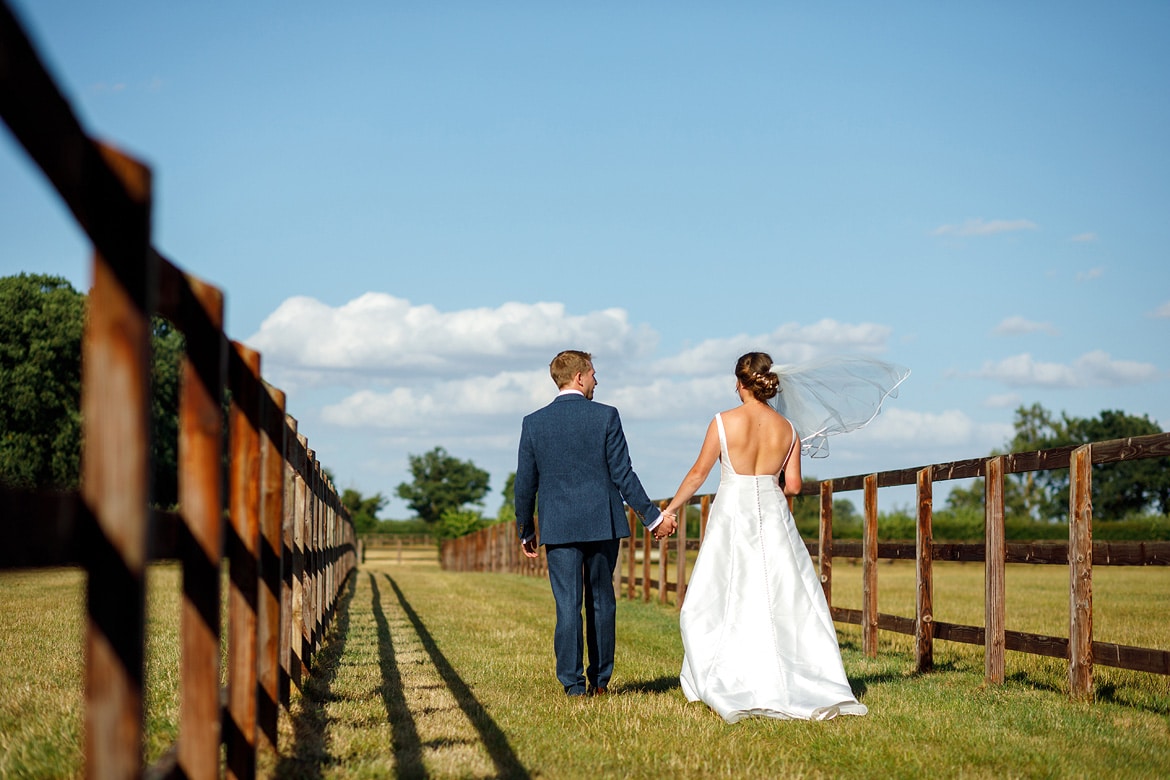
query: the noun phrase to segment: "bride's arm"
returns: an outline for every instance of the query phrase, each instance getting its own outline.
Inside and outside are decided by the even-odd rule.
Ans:
[[[677,514],[678,510],[686,504],[704,482],[720,453],[720,448],[718,432],[714,418],[709,425],[699,454],[697,459],[682,481],[672,500],[664,511],[665,514]]]
[[[783,491],[786,496],[796,496],[801,492],[802,484],[801,459],[801,443],[798,435],[792,445],[792,453],[783,471],[784,481],[784,487]]]

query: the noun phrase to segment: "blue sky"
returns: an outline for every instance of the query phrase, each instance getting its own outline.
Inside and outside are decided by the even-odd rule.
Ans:
[[[984,455],[1011,437],[1014,408],[1032,403],[1085,418],[1113,408],[1170,425],[1170,53],[1166,3],[870,3],[512,2],[185,3],[24,0],[13,5],[88,131],[145,160],[154,169],[154,245],[181,266],[226,290],[228,334],[261,350],[265,376],[289,394],[289,410],[340,486],[392,497],[383,517],[408,516],[394,486],[408,479],[407,457],[440,446],[492,473],[491,514],[514,461],[521,417],[552,398],[547,362],[563,347],[593,351],[600,382],[595,399],[620,408],[637,470],[653,497],[669,497],[693,460],[712,413],[734,405],[732,363],[744,351],[762,348],[783,364],[832,353],[871,354],[912,368],[899,396],[868,429],[833,440],[830,458],[805,464],[806,474],[824,478]],[[51,272],[87,289],[89,249],[59,201],[5,130],[0,132],[0,273]],[[909,503],[910,494],[893,490],[879,497],[885,509]]]

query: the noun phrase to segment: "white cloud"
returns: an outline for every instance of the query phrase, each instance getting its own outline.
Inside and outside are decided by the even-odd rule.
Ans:
[[[994,394],[985,398],[982,405],[986,408],[994,409],[1013,408],[1018,407],[1022,402],[1022,396],[1017,393],[1005,393],[1003,394]]]
[[[275,349],[281,361],[300,364],[280,370],[307,384],[316,371],[311,363],[329,361],[343,367],[327,370],[334,385],[350,385],[350,390],[320,403],[319,420],[346,440],[362,439],[361,469],[370,471],[384,451],[421,452],[439,443],[461,458],[472,457],[500,478],[513,468],[521,417],[549,403],[556,391],[545,367],[550,357],[569,337],[548,336],[535,348],[513,339],[530,353],[487,361],[464,353],[483,341],[458,331],[448,320],[458,320],[461,313],[442,314],[387,297],[373,308],[385,316],[378,327],[362,325],[356,302],[335,309],[310,299],[287,300],[260,330],[266,357]],[[595,400],[619,408],[640,476],[659,493],[668,494],[694,458],[708,423],[716,412],[739,404],[734,388],[733,360],[744,351],[766,348],[781,362],[797,362],[829,352],[875,353],[885,350],[892,329],[883,325],[841,323],[828,319],[808,325],[788,323],[767,334],[710,340],[652,362],[622,354],[619,348],[628,343],[646,353],[653,348],[653,339],[637,340],[639,331],[626,325],[623,313],[605,348],[594,347],[599,379]],[[880,429],[845,449],[858,465],[889,455]],[[437,324],[451,343],[440,349],[418,324],[412,331],[402,324],[416,320]],[[558,306],[548,319],[547,329],[565,331],[573,319]],[[299,350],[311,337],[346,353],[332,356],[320,347],[301,355]],[[427,341],[425,349],[384,332],[396,327]],[[355,369],[365,359],[376,364],[364,374]],[[351,346],[346,341],[375,340],[373,345]],[[403,350],[403,355],[389,355],[391,344]],[[463,368],[469,365],[480,367],[470,374]],[[484,318],[501,318],[497,309]],[[436,360],[434,371],[423,357]],[[390,370],[377,368],[391,362]]]
[[[1019,315],[1014,315],[1006,318],[999,323],[993,331],[994,335],[1022,335],[1037,332],[1047,333],[1051,335],[1058,335],[1058,330],[1049,323],[1031,321]]]
[[[716,374],[730,376],[734,367],[730,364],[740,355],[755,350],[768,352],[777,364],[797,363],[829,353],[877,354],[885,351],[891,332],[891,327],[871,323],[847,324],[827,318],[813,324],[785,323],[770,334],[754,335],[745,334],[721,339],[710,339],[667,359],[656,361],[653,371],[685,375]]]
[[[1086,232],[1075,235],[1070,239],[1074,242],[1083,243],[1095,242],[1097,239],[1097,234],[1093,232]]]
[[[940,226],[933,231],[932,235],[953,235],[962,237],[973,236],[985,236],[1008,232],[1037,229],[1037,225],[1029,220],[1024,219],[1008,220],[994,220],[986,221],[981,218],[971,218],[958,225],[949,224]]]
[[[880,415],[868,427],[830,440],[830,456],[823,465],[815,461],[804,461],[805,472],[826,476],[832,472],[840,475],[911,467],[931,463],[948,462],[984,454],[1001,445],[1014,434],[1010,423],[978,422],[963,411],[952,409],[935,413],[907,409],[894,403],[884,405]]]
[[[546,365],[552,354],[568,346],[631,361],[648,354],[657,343],[657,335],[646,326],[632,327],[623,309],[608,309],[580,315],[569,314],[561,303],[508,303],[499,307],[443,312],[430,305],[412,305],[408,300],[372,291],[336,308],[309,297],[287,298],[261,325],[260,330],[246,342],[263,354],[265,362],[286,369],[307,369],[330,372],[340,379],[352,371],[368,375],[388,374],[438,378],[530,368],[533,364]]]
[[[1169,300],[1149,314],[1152,317],[1161,319],[1170,318],[1170,302]]]
[[[1081,356],[1070,364],[1066,364],[1037,361],[1028,353],[1013,356],[997,362],[988,362],[974,375],[999,381],[1012,386],[1034,386],[1071,388],[1097,386],[1115,387],[1155,380],[1159,373],[1154,365],[1134,361],[1114,360],[1104,351],[1097,350]]]
[[[503,419],[513,421],[547,402],[554,388],[547,371],[507,372],[487,377],[475,377],[429,384],[425,390],[416,387],[400,386],[385,392],[364,389],[324,408],[321,415],[326,422],[349,428],[419,429],[466,430],[468,426]]]
[[[1078,272],[1075,277],[1078,282],[1088,281],[1099,278],[1104,275],[1105,269],[1102,267],[1096,267],[1086,271]]]
[[[947,410],[939,413],[919,412],[893,407],[883,407],[882,412],[866,429],[890,445],[903,444],[918,444],[935,447],[965,444],[982,435],[981,426],[964,412],[957,410]]]

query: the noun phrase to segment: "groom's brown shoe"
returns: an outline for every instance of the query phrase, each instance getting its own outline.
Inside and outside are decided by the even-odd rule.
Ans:
[[[608,693],[607,688],[603,687],[598,687],[590,686],[588,693],[589,696],[594,696],[607,695]]]

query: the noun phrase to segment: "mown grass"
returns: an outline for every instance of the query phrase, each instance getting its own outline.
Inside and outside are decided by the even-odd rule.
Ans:
[[[846,669],[871,715],[819,723],[754,720],[728,726],[701,704],[687,704],[676,683],[681,649],[674,608],[624,600],[620,603],[618,662],[609,698],[567,701],[552,675],[552,602],[546,580],[494,574],[447,574],[422,565],[369,562],[357,578],[348,604],[348,634],[330,667],[337,671],[326,691],[309,689],[297,705],[299,723],[311,714],[313,751],[298,753],[297,733],[285,731],[287,760],[275,771],[280,777],[474,777],[507,776],[586,777],[907,776],[1025,777],[1158,776],[1170,772],[1170,691],[1165,678],[1098,668],[1106,694],[1093,706],[1069,701],[1062,663],[1009,652],[1009,678],[1005,686],[984,686],[982,649],[939,642],[934,674],[914,675],[909,639],[885,634],[878,659],[864,659],[855,627],[841,626]],[[976,598],[973,616],[944,607],[945,620],[982,624],[982,567],[957,565],[939,572],[941,594],[950,603],[953,590]],[[1015,629],[1046,618],[1047,601],[1030,594],[1050,591],[1061,570],[1013,571],[1011,587],[1022,592]],[[881,609],[912,615],[913,566],[891,565],[881,571]],[[1164,572],[1145,568],[1128,596],[1147,623],[1166,615],[1158,596],[1168,583]],[[852,580],[860,581],[846,570],[835,580],[839,604],[851,597]],[[381,730],[371,746],[367,723]],[[1159,640],[1150,646],[1168,647],[1164,625]],[[897,608],[909,593],[910,612]]]
[[[47,570],[0,572],[0,778],[74,778],[83,775],[84,643],[85,579],[81,569],[64,568]],[[147,652],[144,752],[148,761],[154,761],[176,740],[178,732],[179,617],[180,571],[176,565],[156,565],[148,569]]]
[[[329,636],[281,729],[281,758],[265,758],[260,774],[285,778],[480,777],[1023,777],[1153,777],[1170,775],[1170,678],[1096,667],[1098,702],[1083,705],[1069,700],[1064,662],[1008,652],[1006,685],[984,685],[982,648],[939,642],[934,673],[914,675],[910,638],[882,632],[878,659],[862,656],[858,627],[839,625],[846,671],[871,714],[818,723],[749,720],[728,726],[701,703],[687,704],[676,681],[682,652],[674,606],[620,600],[617,663],[609,697],[569,701],[555,681],[551,646],[553,606],[547,580],[499,574],[441,573],[433,555],[397,559],[372,556],[348,585]],[[0,619],[0,777],[67,777],[80,775],[82,581],[75,571],[0,574],[5,610]],[[1126,569],[1099,567],[1094,573],[1096,639],[1159,648],[1170,648],[1170,571],[1157,567]],[[174,739],[176,657],[171,650],[177,617],[177,570],[155,566],[151,583],[162,585],[149,604],[148,754]],[[1067,636],[1067,571],[1060,567],[1008,567],[1008,628]],[[982,625],[982,566],[945,563],[936,572],[936,617],[951,622]],[[913,565],[881,564],[878,601],[882,612],[913,615]],[[860,603],[860,569],[839,561],[834,571],[834,604],[856,608]]]

